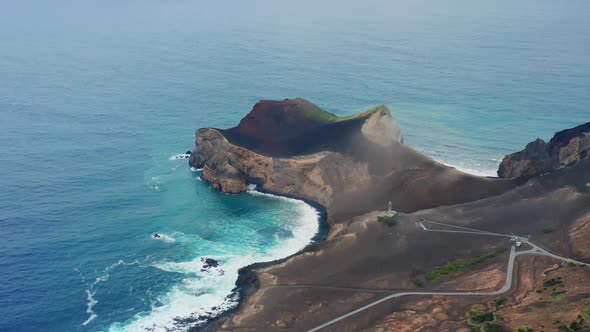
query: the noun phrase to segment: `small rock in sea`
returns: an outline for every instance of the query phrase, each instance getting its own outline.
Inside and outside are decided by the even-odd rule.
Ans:
[[[189,152],[188,150],[185,154],[189,155],[193,152],[189,150]]]
[[[211,258],[201,258],[201,261],[204,262],[203,268],[206,269],[213,267],[218,267],[219,265],[219,263],[215,260]]]

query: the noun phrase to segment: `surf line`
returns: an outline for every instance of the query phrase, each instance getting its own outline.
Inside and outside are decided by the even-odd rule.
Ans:
[[[303,204],[308,206],[315,211],[315,220],[318,225],[314,236],[309,239],[306,244],[302,244],[300,249],[295,252],[287,253],[283,257],[268,261],[251,262],[253,263],[241,267],[238,271],[238,275],[235,283],[235,287],[226,298],[233,298],[236,302],[234,306],[226,310],[208,318],[197,327],[203,328],[219,321],[237,311],[245,300],[249,291],[253,286],[251,280],[252,275],[255,269],[266,267],[282,263],[296,256],[311,250],[311,245],[323,242],[327,237],[329,230],[329,225],[327,221],[327,211],[325,207],[317,202],[298,196],[279,193],[264,190],[260,190],[256,184],[248,184],[246,193],[257,196],[264,196],[276,199],[280,199],[298,204]]]

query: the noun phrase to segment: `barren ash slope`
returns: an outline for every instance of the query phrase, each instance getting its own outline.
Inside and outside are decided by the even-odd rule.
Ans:
[[[583,259],[590,259],[590,161],[586,152],[590,145],[588,125],[560,133],[540,150],[538,141],[521,152],[505,158],[499,172],[501,178],[483,178],[463,173],[434,161],[403,144],[401,131],[387,108],[382,105],[352,117],[338,117],[303,99],[288,99],[281,101],[260,101],[237,127],[225,130],[209,128],[199,129],[190,164],[203,169],[202,178],[224,192],[237,193],[246,190],[247,183],[256,183],[261,190],[313,200],[326,208],[330,230],[326,241],[310,246],[307,250],[280,263],[255,266],[244,270],[239,284],[245,299],[236,311],[210,324],[206,329],[226,331],[308,330],[390,294],[406,290],[447,291],[479,291],[500,289],[505,283],[509,243],[506,237],[422,230],[420,222],[433,222],[428,225],[448,231],[450,226],[436,226],[435,222],[502,233],[532,234],[536,243],[561,255]],[[457,330],[465,327],[514,329],[519,325],[547,324],[546,330],[553,326],[546,312],[560,313],[564,322],[575,318],[590,302],[589,272],[586,268],[552,266],[559,261],[548,258],[527,256],[516,259],[515,283],[510,292],[502,296],[415,296],[387,301],[325,328],[332,331],[426,331]],[[563,289],[535,291],[539,284],[558,275],[569,278]],[[398,213],[392,226],[379,221],[389,201]],[[474,304],[489,321],[473,321],[471,312]]]

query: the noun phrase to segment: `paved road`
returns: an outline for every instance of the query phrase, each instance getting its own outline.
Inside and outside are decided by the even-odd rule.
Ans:
[[[423,217],[419,223],[422,229],[426,231],[439,232],[462,233],[473,234],[488,235],[493,236],[508,237],[512,237],[512,235],[497,233],[488,231],[484,231],[472,228],[461,226],[447,224],[425,220]],[[450,230],[432,229],[428,229],[424,223],[437,225],[457,229],[461,230]]]
[[[316,327],[307,331],[312,332],[318,331],[331,325],[386,301],[395,298],[412,295],[422,295],[469,296],[493,296],[503,294],[511,289],[514,270],[514,262],[517,257],[523,255],[542,255],[552,257],[565,262],[569,262],[581,265],[590,266],[590,264],[559,256],[548,251],[532,243],[525,238],[522,238],[523,242],[529,244],[533,248],[522,251],[516,251],[514,244],[511,248],[508,264],[506,282],[504,286],[496,291],[482,292],[401,292],[390,295],[368,304]],[[422,229],[426,231],[462,233],[499,236],[506,237],[512,237],[512,235],[501,234],[478,230],[470,228],[427,221],[422,220],[419,224]],[[460,229],[467,229],[464,231],[438,230],[427,228],[423,223],[432,223],[448,227],[452,227]]]

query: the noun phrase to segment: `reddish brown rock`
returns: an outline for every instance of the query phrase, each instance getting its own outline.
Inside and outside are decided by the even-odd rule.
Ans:
[[[363,213],[387,206],[388,201],[393,201],[395,211],[406,211],[473,200],[500,193],[513,187],[511,182],[474,177],[442,165],[404,145],[401,130],[388,109],[382,104],[363,113],[347,117],[337,117],[302,99],[288,99],[281,101],[260,101],[237,127],[225,130],[210,128],[199,129],[196,134],[196,147],[190,158],[191,165],[204,168],[202,178],[226,193],[237,193],[246,190],[247,183],[256,183],[262,190],[306,198],[317,202],[340,213]]]
[[[571,129],[569,129],[559,132],[547,143],[540,138],[528,144],[524,150],[506,156],[503,160],[499,167],[498,176],[505,178],[528,178],[553,171],[558,169],[575,165],[579,160],[588,159],[590,156],[590,122]]]

